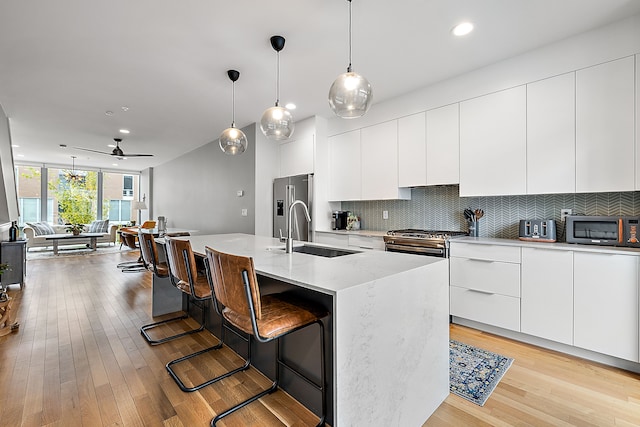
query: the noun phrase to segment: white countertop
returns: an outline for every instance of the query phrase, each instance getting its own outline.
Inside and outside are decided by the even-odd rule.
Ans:
[[[223,234],[219,235],[199,235],[179,238],[190,240],[194,252],[204,255],[206,245],[223,252],[252,257],[257,273],[297,285],[329,294],[333,294],[377,280],[438,262],[446,262],[446,259],[379,251],[365,251],[340,257],[330,258],[299,253],[286,254],[283,249],[284,244],[273,238],[242,234]],[[314,246],[327,246],[314,243],[308,243]],[[303,242],[296,242],[297,246]]]
[[[573,244],[561,242],[539,242],[514,239],[475,237],[466,236],[451,240],[451,243],[458,242],[489,245],[500,245],[526,247],[545,249],[578,251],[583,252],[607,253],[640,256],[640,249],[636,248],[631,248],[611,246],[590,245],[580,244]]]

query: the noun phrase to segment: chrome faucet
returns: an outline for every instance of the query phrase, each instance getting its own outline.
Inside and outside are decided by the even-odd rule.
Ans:
[[[293,246],[292,229],[292,217],[294,208],[297,204],[301,204],[304,208],[304,212],[307,222],[311,223],[311,218],[308,209],[307,205],[301,200],[296,200],[290,204],[289,209],[288,215],[286,219],[287,236],[285,242],[285,253],[292,253]]]

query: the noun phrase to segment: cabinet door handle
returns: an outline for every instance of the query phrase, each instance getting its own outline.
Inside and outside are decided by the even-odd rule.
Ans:
[[[472,258],[466,258],[470,261],[478,262],[491,263],[496,262],[493,260],[482,259]]]
[[[468,288],[468,291],[482,294],[489,295],[494,295],[495,293],[487,291],[481,290],[476,289]]]

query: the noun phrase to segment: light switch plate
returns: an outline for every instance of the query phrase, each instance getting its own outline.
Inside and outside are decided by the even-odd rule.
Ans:
[[[386,220],[388,219],[389,215],[388,216],[388,212],[387,210],[383,210],[383,219]]]
[[[248,214],[248,210],[245,208],[241,210],[241,215],[243,216],[247,216]]]

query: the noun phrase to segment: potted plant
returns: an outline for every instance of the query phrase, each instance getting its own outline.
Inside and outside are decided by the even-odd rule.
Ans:
[[[84,229],[84,224],[80,224],[76,223],[74,224],[70,224],[66,226],[66,231],[74,233],[72,234],[74,235],[79,235]]]

